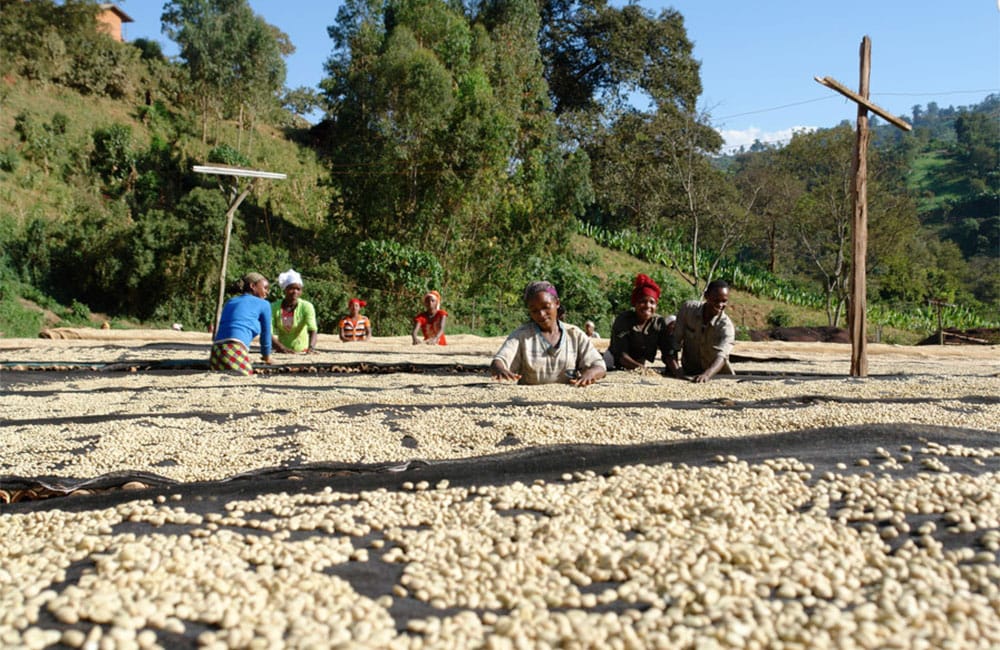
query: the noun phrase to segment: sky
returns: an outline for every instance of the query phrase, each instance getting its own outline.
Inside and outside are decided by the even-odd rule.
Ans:
[[[817,83],[813,78],[829,76],[856,91],[859,84],[859,47],[865,34],[872,40],[870,95],[873,103],[909,121],[914,105],[966,106],[978,103],[991,93],[1000,93],[1000,0],[764,0],[757,2],[730,0],[641,0],[638,4],[656,14],[672,7],[684,16],[688,37],[694,44],[694,58],[700,61],[703,92],[698,105],[725,139],[727,150],[755,142],[781,143],[795,130],[832,127],[844,120],[856,121],[857,107],[840,94]],[[287,87],[316,87],[325,74],[323,66],[333,47],[325,28],[334,24],[339,0],[249,0],[254,11],[289,36],[297,51],[287,58]],[[157,0],[123,0],[118,5],[137,22],[125,26],[126,39],[146,38],[159,41],[168,57],[177,53],[177,48],[161,31],[160,17],[164,3]]]

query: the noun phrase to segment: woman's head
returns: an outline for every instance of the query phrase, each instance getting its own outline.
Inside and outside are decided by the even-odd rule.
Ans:
[[[645,322],[655,315],[661,291],[659,286],[648,276],[644,274],[638,274],[635,279],[634,286],[631,296],[631,303],[638,317],[640,322]]]
[[[269,281],[262,275],[255,272],[249,272],[242,277],[238,284],[242,293],[250,293],[260,298],[266,298],[269,290]]]
[[[366,306],[366,302],[357,298],[351,298],[348,302],[348,311],[351,316],[356,316],[360,313],[360,309]]]
[[[278,283],[285,295],[287,300],[296,301],[302,292],[303,284],[302,279],[300,274],[292,269],[278,275]]]
[[[555,287],[547,281],[536,281],[528,284],[525,288],[523,295],[524,304],[528,310],[530,318],[543,329],[556,324],[564,312]]]
[[[426,309],[427,313],[432,314],[439,310],[441,303],[441,298],[440,293],[435,290],[431,290],[426,293],[423,298],[423,303]]]

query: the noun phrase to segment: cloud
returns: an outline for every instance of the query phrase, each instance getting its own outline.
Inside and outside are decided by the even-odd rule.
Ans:
[[[814,131],[819,127],[807,126],[793,126],[782,130],[766,132],[757,127],[752,127],[742,130],[723,129],[718,131],[725,141],[722,151],[724,153],[731,153],[737,150],[742,146],[748,148],[756,141],[770,145],[779,145],[787,143],[794,133]]]

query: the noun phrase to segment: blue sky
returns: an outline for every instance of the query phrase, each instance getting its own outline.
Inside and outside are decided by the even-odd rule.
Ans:
[[[643,0],[638,4],[656,13],[671,6],[682,14],[701,69],[703,92],[699,107],[710,114],[712,123],[724,136],[728,146],[749,145],[755,140],[779,143],[795,129],[829,127],[856,117],[856,107],[837,93],[818,84],[812,77],[829,76],[856,90],[859,82],[859,46],[864,35],[872,39],[871,100],[893,113],[909,118],[913,105],[964,106],[980,102],[987,94],[1000,92],[1000,0],[764,0],[755,3],[732,0]],[[323,0],[249,0],[255,12],[289,35],[297,51],[287,59],[287,85],[315,87],[324,76],[323,64],[332,49],[325,27],[334,23],[339,2]],[[137,22],[126,26],[127,40],[143,37],[160,41],[169,55],[177,50],[161,32],[159,19],[163,3],[156,0],[125,0],[118,5]]]

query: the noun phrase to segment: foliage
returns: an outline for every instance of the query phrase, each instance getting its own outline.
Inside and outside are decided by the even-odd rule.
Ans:
[[[365,240],[357,246],[354,257],[358,272],[356,276],[359,288],[365,291],[370,297],[368,310],[373,319],[382,322],[382,332],[406,330],[410,314],[420,302],[420,297],[428,290],[442,287],[444,273],[441,265],[432,254],[391,240]]]
[[[329,27],[336,49],[327,63],[328,77],[322,85],[331,108],[325,144],[343,204],[333,215],[331,226],[352,242],[392,239],[428,252],[441,261],[447,286],[480,296],[487,285],[509,283],[517,274],[516,263],[530,255],[560,247],[587,196],[586,163],[574,153],[560,148],[545,90],[537,44],[538,16],[535,3],[524,0],[499,5],[483,4],[479,15],[467,17],[455,6],[427,0],[408,0],[390,3],[349,0],[340,7],[336,25]]]
[[[792,320],[792,314],[786,309],[779,306],[771,310],[767,316],[766,321],[768,325],[774,328],[785,328],[791,326]]]
[[[42,122],[35,116],[26,112],[21,112],[14,119],[14,130],[19,135],[22,146],[22,152],[26,158],[40,165],[47,175],[67,153],[67,144],[65,134],[65,115],[61,118],[53,116],[52,121],[48,123]]]
[[[251,167],[252,163],[248,158],[230,145],[223,143],[210,150],[207,158],[208,162],[226,164],[224,165],[237,166],[247,168]]]
[[[6,281],[2,281],[6,286],[0,297],[0,336],[22,338],[35,338],[43,326],[43,315],[41,310],[28,308],[18,302],[17,293],[5,289],[14,287]]]
[[[92,169],[101,175],[106,185],[113,191],[117,193],[129,189],[134,182],[137,173],[136,168],[136,155],[132,148],[132,136],[130,127],[120,124],[114,124],[108,127],[96,129],[93,134],[94,147],[90,155],[90,164]]]
[[[84,93],[123,98],[133,94],[139,65],[139,51],[129,45],[114,41],[97,29],[98,3],[76,0],[57,3],[52,0],[34,0],[30,2],[4,2],[0,14],[0,58],[9,60],[17,72],[32,79],[63,84]]]
[[[773,274],[753,264],[730,259],[719,264],[717,278],[726,279],[733,288],[749,292],[757,296],[813,309],[824,309],[826,302],[825,296],[797,283]],[[683,254],[683,242],[639,235],[629,231],[612,232],[587,224],[580,224],[581,232],[603,245],[616,250],[621,250],[641,259],[670,268],[672,255]],[[868,301],[868,318],[873,323],[910,331],[931,332],[936,326],[936,314],[921,302],[892,305]],[[967,307],[957,306],[943,309],[948,326],[964,328],[997,326],[999,322],[996,317],[983,316],[978,310]],[[690,293],[681,292],[678,301],[695,297]],[[669,285],[670,281],[666,279],[660,286]],[[663,251],[673,248],[673,253],[668,254]],[[651,276],[659,282],[657,274]],[[661,304],[665,303],[665,298],[661,296]]]
[[[251,125],[259,115],[276,104],[276,94],[283,86],[286,71],[283,57],[294,51],[287,36],[255,14],[246,0],[172,0],[164,5],[162,20],[165,33],[180,46],[180,56],[186,63],[202,118],[202,141],[206,142],[209,117],[237,116],[240,127],[238,134],[242,139],[245,117]]]

